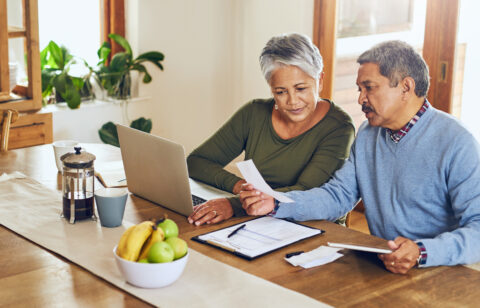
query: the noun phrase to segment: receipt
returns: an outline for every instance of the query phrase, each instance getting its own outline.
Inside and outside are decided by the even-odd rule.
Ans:
[[[251,159],[250,160],[239,162],[238,161],[237,166],[246,181],[254,186],[258,190],[273,197],[281,202],[288,203],[295,202],[283,194],[283,193],[275,191],[267,184],[256,167]]]
[[[308,252],[297,255],[289,258],[285,258],[286,261],[295,266],[301,266],[304,268],[309,268],[329,263],[334,261],[339,258],[343,256],[343,254],[337,252],[342,248],[333,248],[325,246],[321,246],[317,248]]]

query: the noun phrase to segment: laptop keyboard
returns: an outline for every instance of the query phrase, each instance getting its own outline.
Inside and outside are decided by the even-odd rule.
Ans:
[[[192,197],[193,205],[196,206],[196,205],[201,204],[207,201],[207,200],[194,195],[192,195]]]

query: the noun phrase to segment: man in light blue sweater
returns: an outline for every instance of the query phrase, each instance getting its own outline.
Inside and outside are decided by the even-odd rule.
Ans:
[[[359,199],[363,198],[369,229],[372,234],[389,240],[388,244],[394,253],[378,255],[387,269],[395,273],[405,273],[412,267],[465,264],[480,262],[480,147],[472,135],[453,117],[434,108],[426,99],[429,82],[428,69],[423,59],[411,46],[399,41],[390,41],[378,45],[362,54],[357,61],[360,65],[357,80],[359,91],[358,101],[369,122],[361,125],[347,161],[329,182],[320,187],[305,191],[294,191],[286,194],[296,202],[275,205],[272,198],[257,192],[248,184],[239,196],[245,200],[247,213],[261,215],[271,212],[275,217],[296,219],[300,221],[318,219],[334,220],[351,210]]]

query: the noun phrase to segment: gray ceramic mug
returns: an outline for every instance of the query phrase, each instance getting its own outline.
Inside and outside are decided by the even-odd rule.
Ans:
[[[126,202],[128,195],[127,189],[122,188],[105,188],[95,192],[95,200],[100,220],[101,225],[105,227],[117,227],[121,225],[123,219]]]

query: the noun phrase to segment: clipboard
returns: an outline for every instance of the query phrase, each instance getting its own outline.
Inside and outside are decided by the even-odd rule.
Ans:
[[[322,234],[326,231],[307,226],[289,220],[276,218],[267,216],[257,218],[196,236],[190,239],[231,253],[247,260],[252,260],[308,238]],[[229,237],[227,237],[236,230],[234,234]],[[243,224],[245,227],[240,228]]]

